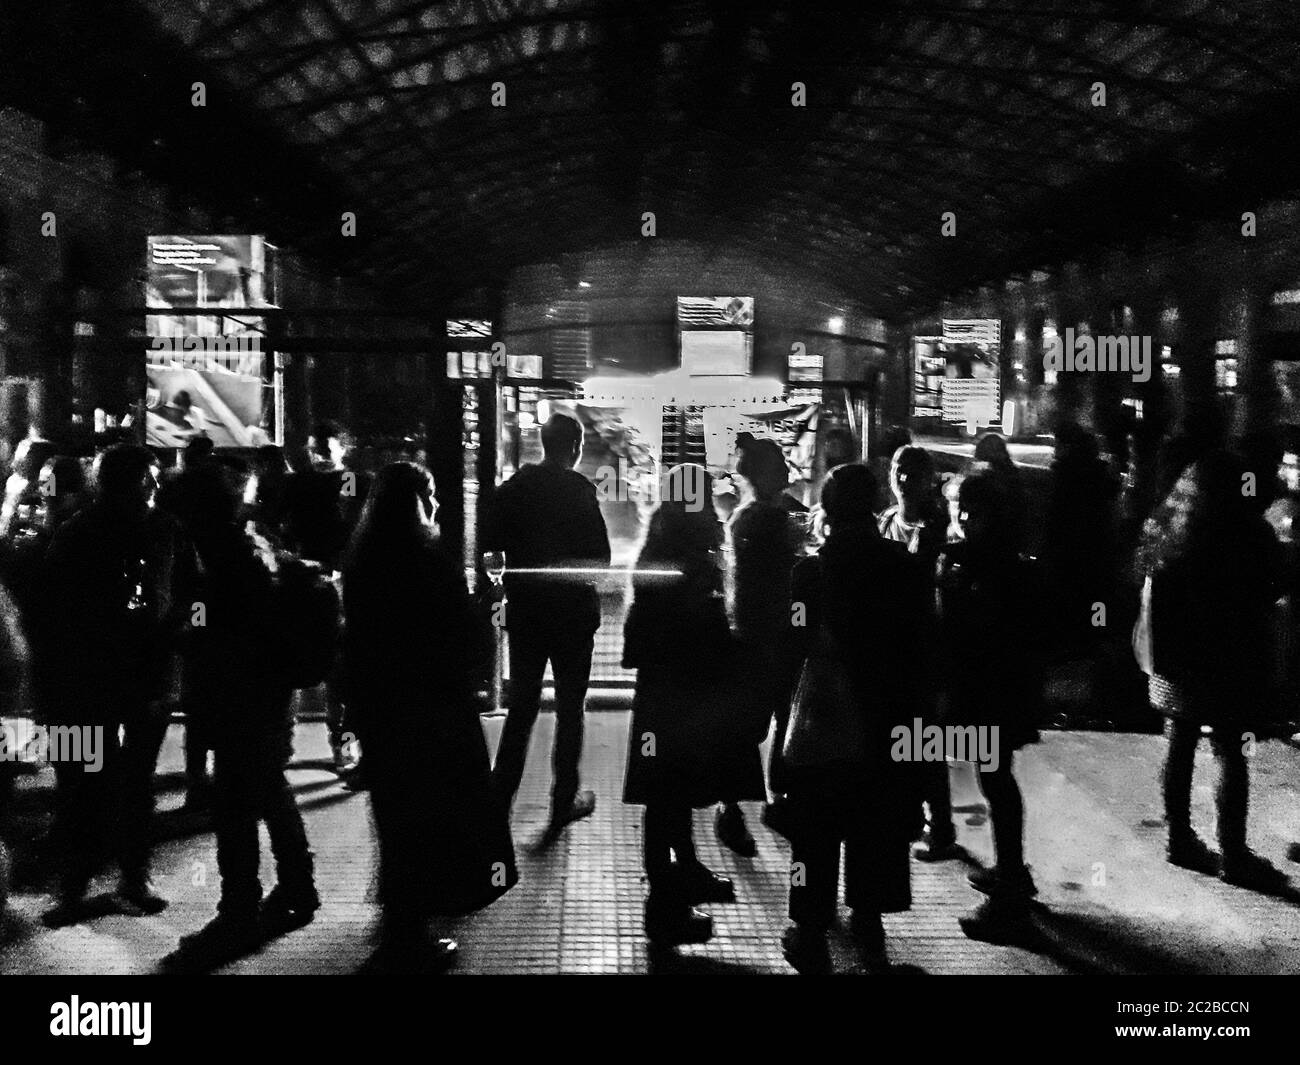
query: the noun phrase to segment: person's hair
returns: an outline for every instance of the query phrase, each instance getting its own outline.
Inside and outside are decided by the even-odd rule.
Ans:
[[[1145,523],[1137,556],[1139,573],[1149,574],[1181,559],[1194,558],[1209,566],[1215,565],[1215,557],[1221,552],[1232,553],[1234,538],[1250,518],[1249,500],[1243,496],[1243,475],[1249,471],[1241,458],[1218,448],[1203,455],[1185,468],[1168,493]]]
[[[789,481],[789,477],[785,457],[779,445],[771,439],[757,439],[746,433],[737,436],[738,456],[736,466],[736,473],[751,483],[757,492],[763,495],[771,495],[784,490]]]
[[[1099,450],[1096,436],[1092,432],[1075,422],[1065,421],[1058,426],[1055,434],[1054,463],[1058,465],[1086,467],[1096,463],[1099,458]]]
[[[311,439],[310,445],[313,452],[318,455],[328,455],[328,441],[332,438],[340,438],[340,430],[337,424],[331,421],[322,421],[313,425],[310,433]]]
[[[274,471],[280,473],[287,473],[288,469],[284,452],[282,448],[276,445],[270,444],[257,447],[254,457],[255,468],[260,472]]]
[[[933,459],[928,451],[921,447],[912,445],[904,445],[896,450],[891,461],[891,476],[896,476],[909,478],[918,477],[929,486],[933,481],[935,471]]]
[[[188,479],[186,491],[185,520],[187,531],[201,547],[207,537],[229,529],[236,520],[240,498],[239,471],[233,466],[223,462],[200,465]]]
[[[828,473],[821,487],[820,506],[831,532],[850,526],[861,525],[875,529],[873,513],[878,490],[877,479],[868,466],[855,463],[838,465]]]
[[[184,450],[184,457],[187,464],[206,459],[212,456],[215,449],[214,443],[210,437],[203,435],[191,438]]]
[[[540,432],[544,455],[550,457],[568,459],[583,441],[584,431],[582,424],[576,417],[560,412],[554,412],[542,426]]]
[[[147,447],[135,444],[117,444],[102,452],[97,462],[95,478],[98,491],[102,498],[118,498],[132,491],[151,468],[158,464],[157,458]]]
[[[28,439],[19,444],[13,463],[13,472],[28,482],[34,481],[48,460],[55,456],[57,448],[54,442]]]
[[[881,450],[884,454],[893,456],[900,448],[911,444],[913,439],[911,431],[907,427],[895,424],[886,428],[881,437]]]
[[[187,409],[193,406],[192,397],[187,390],[178,390],[173,396],[173,405]]]
[[[375,475],[362,515],[349,547],[348,564],[353,565],[364,556],[373,554],[377,557],[424,543],[432,539],[432,532],[419,519],[420,500],[434,491],[434,482],[428,470],[412,462],[400,461],[388,464]]]
[[[977,543],[970,537],[968,528],[962,527],[969,541],[977,547],[1012,552],[1017,550],[1015,498],[1010,486],[991,464],[977,463],[957,481],[955,491],[959,510],[979,517],[982,523],[981,534],[984,539]]]
[[[77,457],[63,455],[50,458],[42,468],[49,468],[54,482],[53,496],[57,498],[62,498],[84,492],[87,486],[87,480],[84,466]]]
[[[693,563],[721,544],[722,533],[713,504],[712,479],[705,468],[696,464],[681,464],[672,468],[667,475],[662,500],[650,518],[645,539],[638,557],[638,567],[650,563],[673,562],[688,570]]]
[[[979,437],[976,442],[973,457],[975,461],[987,463],[996,468],[1006,468],[1014,466],[1005,439],[996,432],[988,432]]]

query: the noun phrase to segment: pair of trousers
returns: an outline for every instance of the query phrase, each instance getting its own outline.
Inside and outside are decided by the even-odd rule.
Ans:
[[[955,842],[956,834],[952,812],[949,768],[946,760],[924,762],[920,764],[922,797],[929,810],[928,820],[931,846],[941,846]]]
[[[287,726],[282,732],[248,733],[219,742],[215,752],[214,801],[218,867],[221,879],[221,897],[218,908],[220,913],[246,919],[255,915],[263,893],[259,875],[260,856],[259,821],[267,825],[280,888],[294,900],[307,900],[315,897],[312,858],[303,821],[285,775],[291,749],[291,736]]]
[[[567,810],[578,790],[584,727],[584,707],[590,676],[595,636],[589,632],[567,632],[558,625],[549,632],[537,627],[509,631],[509,655],[511,679],[511,703],[496,755],[493,777],[499,796],[508,804],[512,801],[522,778],[532,730],[539,712],[543,679],[548,660],[551,664],[555,685],[555,731],[553,755],[552,811]]]
[[[675,890],[674,871],[674,855],[679,866],[693,865],[697,860],[692,833],[693,811],[689,805],[667,796],[653,798],[646,802],[643,825],[643,857],[650,894],[657,898],[672,896]]]
[[[1220,771],[1216,798],[1219,845],[1225,857],[1245,853],[1249,797],[1249,771],[1241,739],[1224,735],[1217,728],[1211,736],[1211,743]],[[1201,734],[1200,724],[1179,718],[1169,718],[1167,728],[1168,748],[1163,771],[1163,795],[1171,842],[1180,842],[1192,837],[1190,810],[1195,754]]]
[[[167,726],[167,718],[140,704],[116,715],[118,719],[102,726],[102,765],[95,773],[84,763],[61,761],[54,763],[58,788],[54,834],[63,853],[60,893],[66,898],[82,898],[100,863],[107,857],[117,861],[123,883],[137,887],[148,880],[154,809],[153,776]]]
[[[873,850],[873,836],[869,812],[853,799],[829,801],[819,809],[811,809],[802,830],[794,835],[791,854],[792,870],[788,912],[792,922],[813,929],[824,930],[832,924],[837,914],[841,845],[844,849],[845,871],[845,902],[852,909],[879,913],[879,902],[870,888],[873,862],[880,860]]]
[[[987,799],[997,868],[1013,875],[1024,866],[1023,846],[1024,810],[1022,794],[1013,773],[1014,756],[1008,753],[994,770],[981,770],[978,775],[982,791]]]

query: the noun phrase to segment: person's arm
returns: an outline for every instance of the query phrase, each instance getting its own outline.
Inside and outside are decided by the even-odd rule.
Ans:
[[[507,482],[493,489],[488,495],[482,510],[482,520],[480,530],[480,547],[486,551],[507,551],[507,529],[510,523],[511,498],[512,494],[511,483]]]
[[[609,566],[612,557],[612,553],[606,524],[599,503],[595,486],[585,481],[581,553],[580,557],[594,565]]]

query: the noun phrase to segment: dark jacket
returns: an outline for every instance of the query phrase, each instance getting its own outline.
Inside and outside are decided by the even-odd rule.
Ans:
[[[1152,640],[1160,682],[1152,685],[1158,709],[1170,716],[1183,717],[1202,725],[1259,728],[1270,718],[1270,689],[1273,679],[1275,602],[1283,592],[1281,548],[1269,526],[1260,517],[1241,530],[1237,541],[1220,549],[1212,548],[1155,569],[1152,585]]]
[[[800,561],[793,570],[792,603],[803,607],[802,612],[791,611],[787,660],[796,671],[805,659],[823,622],[840,651],[864,724],[866,756],[858,769],[824,771],[809,767],[785,768],[783,784],[802,816],[823,821],[830,803],[861,840],[865,837],[876,863],[870,878],[876,905],[884,912],[905,909],[910,903],[909,845],[919,827],[921,768],[891,759],[892,729],[901,725],[911,728],[924,709],[925,676],[926,588],[921,572],[902,544],[880,538],[873,525],[832,532],[817,555]]]
[[[489,645],[487,632],[472,610],[460,563],[436,543],[422,540],[403,545],[363,546],[344,570],[345,666],[357,730],[364,749],[380,853],[380,894],[384,904],[426,914],[460,914],[486,906],[518,881],[506,812],[492,788],[487,747],[472,693],[477,677],[475,663]]]
[[[196,601],[203,605],[202,624],[193,624],[186,640],[187,709],[203,722],[218,746],[249,742],[249,738],[273,733],[282,736],[290,726],[291,688],[278,655],[282,652],[280,625],[271,572],[254,551],[252,544],[236,524],[226,523],[195,528],[195,544],[200,566],[200,583]]]
[[[707,544],[699,544],[683,558],[661,560],[644,550],[638,568],[681,568],[682,577],[647,576],[634,578],[634,597],[624,629],[623,666],[638,669],[623,801],[640,805],[669,795],[698,808],[722,801],[759,800],[766,798],[757,736],[746,720],[746,690],[737,680],[738,649],[728,624],[720,572]]]
[[[303,558],[320,563],[329,570],[337,569],[348,538],[348,526],[343,492],[347,475],[344,471],[331,469],[308,469],[291,475],[285,485],[283,502],[285,522],[284,539],[288,547]]]
[[[51,613],[48,623],[52,654],[62,663],[61,699],[104,706],[113,703],[137,703],[163,697],[171,677],[181,629],[190,612],[194,593],[195,559],[175,519],[154,508],[137,515],[122,515],[96,503],[67,521],[53,538],[46,561]]]
[[[546,461],[525,467],[496,489],[486,510],[482,539],[483,549],[505,551],[508,568],[607,567],[611,557],[609,539],[594,485],[577,472]],[[596,585],[590,576],[511,575],[507,573],[507,628],[553,627],[559,624],[588,636],[599,628],[601,612]]]
[[[1045,634],[1051,631],[1051,620],[1045,613],[1041,580],[1034,564],[1011,552],[983,553],[972,551],[969,542],[950,544],[938,562],[937,582],[943,691],[947,694],[947,722],[955,725],[998,726],[1001,748],[1009,751],[1039,739],[1038,725],[1043,709]]]
[[[789,598],[791,574],[796,558],[797,541],[788,510],[782,506],[752,500],[740,507],[732,517],[730,526],[735,560],[735,617],[737,632],[741,639],[769,646],[780,640],[788,624]]]

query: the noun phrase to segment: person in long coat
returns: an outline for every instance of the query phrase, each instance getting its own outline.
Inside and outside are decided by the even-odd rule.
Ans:
[[[921,775],[919,768],[892,758],[893,733],[900,726],[911,727],[922,709],[926,584],[904,545],[880,537],[872,510],[876,495],[875,477],[867,466],[849,463],[830,471],[820,497],[828,535],[818,553],[795,565],[792,581],[788,653],[792,669],[813,668],[812,656],[825,655],[843,680],[837,687],[857,722],[847,717],[808,722],[826,756],[813,759],[797,747],[806,723],[791,719],[784,773],[793,815],[789,913],[792,923],[782,939],[787,959],[802,972],[829,968],[826,932],[836,918],[841,847],[844,843],[846,903],[852,911],[850,929],[868,964],[884,963],[883,913],[910,909],[910,846],[920,826]],[[823,735],[828,728],[844,735]]]
[[[1051,628],[1043,609],[1042,581],[1034,565],[1019,553],[1016,532],[1016,496],[997,470],[978,463],[957,485],[957,525],[963,539],[949,545],[939,560],[936,578],[942,670],[941,684],[946,700],[943,724],[987,737],[989,762],[980,765],[979,782],[988,802],[996,865],[970,874],[971,884],[989,897],[959,922],[968,936],[996,942],[1014,940],[1022,934],[1036,888],[1023,854],[1024,802],[1013,771],[1014,752],[1038,740],[1043,696],[1044,633]]]
[[[652,517],[637,563],[633,601],[625,627],[623,666],[638,670],[623,801],[645,806],[644,857],[649,889],[645,922],[648,939],[662,945],[707,941],[712,933],[711,917],[694,909],[696,903],[733,901],[735,895],[733,882],[710,871],[698,860],[692,837],[692,811],[724,801],[763,800],[765,792],[758,741],[743,727],[743,694],[733,682],[737,651],[728,622],[719,557],[723,534],[712,505],[712,480],[700,465],[674,466],[666,480],[666,496]]]
[[[1168,862],[1267,893],[1283,893],[1288,887],[1286,875],[1247,846],[1249,775],[1246,751],[1254,738],[1268,735],[1271,717],[1275,603],[1283,592],[1281,548],[1252,496],[1243,493],[1248,467],[1228,451],[1212,451],[1187,466],[1167,497],[1146,524],[1138,556],[1138,574],[1150,580],[1150,634],[1154,657],[1149,682],[1150,704],[1167,719],[1168,746],[1162,781],[1168,836]],[[1190,812],[1195,753],[1205,727],[1220,771],[1216,800],[1220,856],[1193,831]]]
[[[489,904],[517,883],[518,876],[506,813],[491,785],[488,751],[474,700],[477,662],[485,659],[486,633],[471,606],[460,565],[434,538],[435,487],[428,472],[416,465],[400,461],[384,468],[377,476],[344,570],[345,652],[346,676],[371,781],[371,810],[380,849],[379,896],[383,911],[376,965],[381,968],[441,968],[457,950],[454,941],[429,936],[429,921],[471,913]]]

